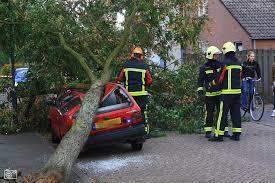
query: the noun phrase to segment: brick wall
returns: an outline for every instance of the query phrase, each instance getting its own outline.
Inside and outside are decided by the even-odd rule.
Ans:
[[[256,40],[256,49],[272,49],[270,48],[275,49],[275,40]]]
[[[220,1],[221,0],[208,0],[208,16],[209,20],[206,24],[200,38],[203,41],[208,41],[209,45],[213,45],[218,47],[221,48],[224,43],[228,41],[234,42],[241,41],[243,45],[243,49],[252,49],[252,43],[250,39],[248,34],[235,19],[228,11]]]

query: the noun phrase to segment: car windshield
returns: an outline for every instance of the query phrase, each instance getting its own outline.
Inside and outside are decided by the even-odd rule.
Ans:
[[[61,114],[62,112],[63,114],[67,112],[83,102],[81,101],[80,97],[75,97],[75,98],[69,101],[60,107]]]

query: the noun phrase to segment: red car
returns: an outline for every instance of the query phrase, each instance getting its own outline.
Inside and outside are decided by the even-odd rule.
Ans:
[[[144,121],[139,107],[133,98],[129,94],[124,87],[116,83],[109,83],[105,85],[104,94],[100,102],[96,117],[91,126],[91,130],[89,138],[85,145],[93,144],[94,145],[119,142],[130,143],[134,150],[141,150],[144,142],[145,128]],[[82,102],[86,93],[76,89],[72,89],[67,91],[54,100],[49,102],[50,108],[49,120],[51,125],[52,137],[53,142],[59,142],[66,133],[71,127],[78,114]]]

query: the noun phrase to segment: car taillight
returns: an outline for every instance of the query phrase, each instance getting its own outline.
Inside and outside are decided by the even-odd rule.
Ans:
[[[138,122],[142,121],[142,116],[141,112],[136,112],[132,113],[132,114],[130,118],[124,118],[123,121],[124,123],[128,123],[129,124]]]
[[[96,130],[96,126],[94,122],[91,124],[91,128],[92,130]]]
[[[133,120],[130,118],[124,118],[123,121],[124,123],[131,124]]]

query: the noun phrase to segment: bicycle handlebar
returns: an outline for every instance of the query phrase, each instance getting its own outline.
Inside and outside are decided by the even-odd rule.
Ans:
[[[256,82],[260,81],[261,79],[262,78],[256,79],[250,77],[246,77],[243,79],[248,80],[252,80]]]

